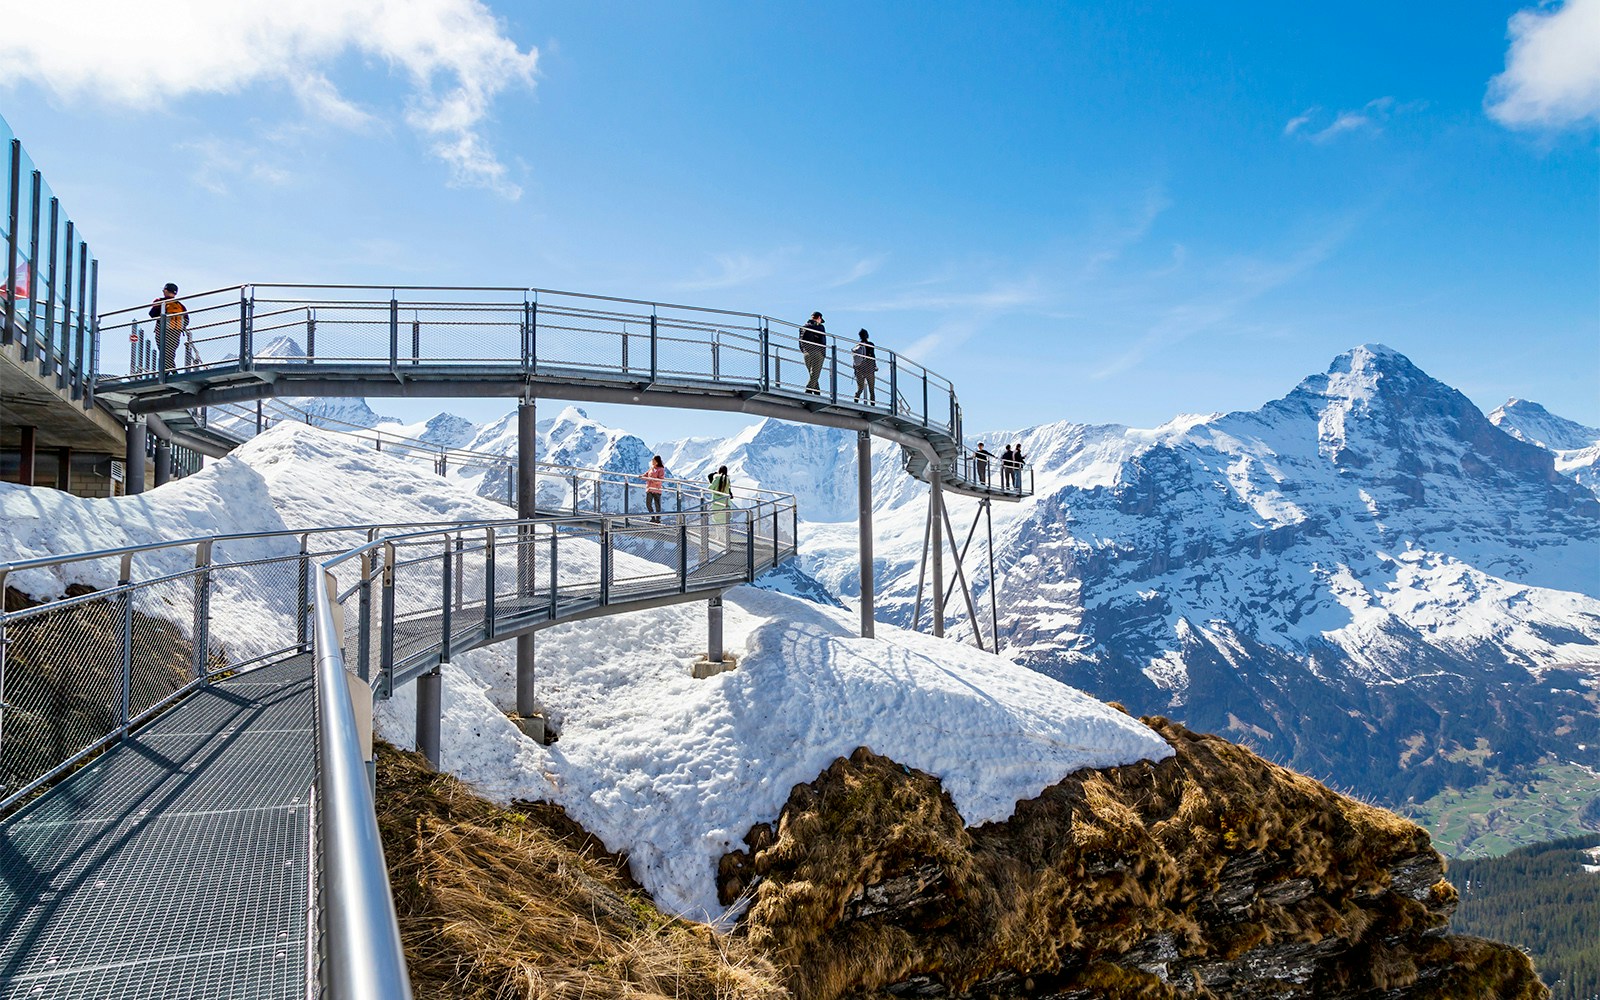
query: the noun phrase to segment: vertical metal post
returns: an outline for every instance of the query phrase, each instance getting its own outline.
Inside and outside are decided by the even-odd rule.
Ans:
[[[779,534],[780,512],[778,504],[774,501],[772,514],[773,526],[773,566],[777,566],[780,560],[780,538]]]
[[[389,307],[389,360],[391,371],[398,370],[398,303],[392,291]]]
[[[769,391],[771,384],[771,376],[769,360],[770,354],[770,332],[767,319],[762,316],[759,334],[759,347],[761,359],[761,388],[763,392]]]
[[[57,474],[55,488],[62,492],[70,492],[72,487],[71,467],[72,455],[72,448],[63,446],[57,450]],[[0,701],[3,701],[3,696],[0,696]]]
[[[356,667],[361,680],[370,682],[370,664],[372,639],[370,625],[371,620],[372,582],[376,551],[369,548],[361,554],[359,565],[361,577],[357,591],[358,612],[360,623],[357,633]]]
[[[56,353],[55,373],[57,388],[65,388],[69,376],[71,336],[73,327],[74,305],[81,309],[82,305],[73,298],[74,250],[77,244],[74,223],[69,219],[65,226],[65,248],[63,256],[65,267],[62,285],[63,313],[61,328],[61,340]]]
[[[168,483],[171,479],[173,460],[173,452],[171,440],[158,437],[154,447],[154,486],[159,487]]]
[[[835,405],[838,401],[838,344],[837,339],[830,338],[831,357],[830,366],[830,401]]]
[[[20,195],[21,147],[20,140],[13,138],[10,143],[9,154],[9,187],[7,207],[7,235],[5,248],[6,258],[4,269],[7,293],[4,304],[4,327],[0,331],[0,343],[10,344],[14,338],[16,270],[16,249]]]
[[[122,606],[122,654],[121,677],[120,714],[121,729],[125,734],[130,718],[132,645],[133,637],[132,619],[133,613],[131,587],[131,555],[123,555],[118,587],[122,589],[120,602]]]
[[[454,576],[456,582],[455,591],[455,609],[457,613],[461,612],[464,604],[462,595],[464,588],[462,584],[464,580],[464,551],[463,538],[458,534],[454,541],[454,559],[455,563]]]
[[[650,348],[649,352],[650,362],[650,380],[653,385],[657,381],[658,373],[658,322],[655,308],[653,305],[650,320]]]
[[[989,592],[991,607],[991,620],[994,651],[998,653],[999,643],[994,549],[990,498],[984,497],[981,501],[984,509],[988,547]]]
[[[721,592],[709,597],[707,604],[708,626],[708,648],[707,659],[713,664],[719,664],[724,661],[723,622],[723,603]]]
[[[861,587],[860,608],[860,633],[863,638],[874,638],[875,610],[874,544],[872,513],[872,465],[870,432],[862,428],[857,435],[858,521],[859,555]]]
[[[89,293],[90,341],[88,366],[84,389],[82,393],[84,410],[91,409],[94,403],[95,389],[99,368],[99,349],[100,345],[98,307],[98,260],[91,260],[89,272],[90,276]]]
[[[309,535],[301,534],[299,549],[299,569],[297,585],[296,639],[298,648],[302,651],[308,651],[310,647],[310,621],[311,575],[313,569],[309,556],[308,545]],[[370,553],[363,565],[363,579],[367,584],[366,600],[370,606]],[[362,613],[362,633],[370,644],[370,615],[364,607]],[[364,655],[361,659],[360,670],[365,671],[369,670],[368,657]]]
[[[383,571],[381,583],[381,624],[379,640],[379,666],[383,697],[391,697],[393,692],[395,610],[395,550],[392,543],[385,543],[383,551]]]
[[[31,191],[29,205],[28,279],[26,289],[29,306],[23,357],[24,362],[32,361],[37,354],[38,320],[38,272],[40,223],[42,188],[42,177],[40,171],[34,170],[31,174]]]
[[[18,484],[26,486],[35,486],[36,468],[36,434],[37,428],[31,425],[23,425],[20,429]]]
[[[240,342],[238,356],[240,369],[246,371],[253,370],[253,289],[242,289],[240,293]]]
[[[411,358],[413,365],[420,364],[420,359],[421,353],[420,346],[420,321],[414,318],[412,325],[412,354]]]
[[[611,536],[609,519],[602,518],[600,522],[600,574],[599,585],[601,606],[609,606],[612,569]]]
[[[447,533],[442,543],[441,564],[441,623],[443,659],[448,662],[454,635],[453,623],[455,578],[454,573],[453,545],[450,537]]]
[[[194,586],[194,613],[192,633],[193,659],[193,676],[198,679],[206,676],[207,655],[209,639],[209,606],[212,557],[212,541],[208,539],[198,543],[196,551]]]
[[[142,414],[132,418],[127,426],[125,437],[125,478],[124,493],[129,496],[143,493],[145,488],[146,437],[147,430],[146,419]]]
[[[558,568],[558,529],[553,523],[550,527],[550,560],[549,617],[554,620],[558,611],[558,583],[559,579]]]
[[[485,577],[484,599],[485,633],[486,638],[491,637],[495,634],[496,600],[496,559],[495,530],[493,526],[485,528],[485,553],[484,557]]]
[[[897,355],[891,353],[889,357],[889,406],[891,413],[899,414],[897,364]]]
[[[941,466],[938,460],[930,463],[930,487],[931,549],[933,620],[933,635],[940,638],[944,636],[945,610],[943,575],[943,507]]]
[[[518,405],[517,516],[519,520],[528,521],[536,515],[536,442],[536,399],[530,393]],[[516,637],[517,685],[517,711],[520,716],[532,716],[536,710],[536,638],[530,633]],[[524,607],[530,603],[535,587],[533,576],[535,565],[534,552],[535,528],[525,525],[518,528],[517,558],[518,562],[518,593]],[[554,615],[554,580],[552,580],[552,619]],[[554,534],[552,534],[552,569],[554,565]]]
[[[48,375],[53,364],[53,346],[55,334],[55,319],[57,302],[61,297],[60,287],[58,283],[57,266],[59,254],[59,200],[53,196],[50,201],[49,220],[50,231],[48,247],[47,278],[49,292],[45,306],[45,318],[40,347],[41,375]]]
[[[537,339],[537,327],[538,306],[537,295],[529,307],[528,345],[529,359],[529,368],[532,373],[537,374],[539,362]]]
[[[928,374],[927,370],[923,367],[921,380],[922,384],[923,410],[923,423],[926,425],[930,423],[929,414],[929,401]]]
[[[439,769],[441,756],[442,707],[442,665],[438,665],[417,678],[416,709],[416,746],[435,770]]]
[[[712,361],[711,372],[713,381],[720,381],[720,330],[714,330],[712,336]]]
[[[755,577],[756,522],[756,510],[752,508],[745,511],[747,525],[746,554],[746,581],[753,581]]]
[[[678,527],[678,558],[679,594],[687,593],[688,573],[688,537],[687,522],[680,513]]]
[[[307,309],[305,352],[309,360],[316,360],[316,328],[317,324],[314,309]]]
[[[89,324],[88,295],[88,244],[79,242],[78,293],[79,312],[77,321],[70,382],[72,390],[72,399],[78,399],[82,395],[85,372],[87,368],[86,358],[87,332]]]

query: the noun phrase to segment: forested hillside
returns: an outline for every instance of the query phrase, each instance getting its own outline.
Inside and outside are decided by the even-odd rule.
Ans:
[[[1451,923],[1455,931],[1515,944],[1529,951],[1555,1000],[1595,1000],[1600,997],[1600,873],[1589,871],[1598,862],[1585,850],[1600,845],[1600,833],[1525,847],[1500,858],[1453,862],[1447,875],[1460,892],[1460,904]]]

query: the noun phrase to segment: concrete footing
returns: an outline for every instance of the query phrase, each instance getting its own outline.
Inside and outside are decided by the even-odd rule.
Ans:
[[[547,746],[555,742],[559,735],[548,723],[544,716],[540,714],[522,715],[512,714],[507,717],[525,736]]]
[[[725,653],[720,660],[714,660],[707,656],[702,656],[691,665],[691,674],[696,679],[705,679],[735,669],[738,664],[737,654]]]

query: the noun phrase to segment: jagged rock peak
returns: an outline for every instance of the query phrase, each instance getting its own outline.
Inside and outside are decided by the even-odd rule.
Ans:
[[[1519,439],[1553,450],[1572,450],[1588,448],[1600,443],[1600,428],[1590,427],[1552,413],[1541,404],[1513,397],[1490,413],[1488,419],[1504,431]]]

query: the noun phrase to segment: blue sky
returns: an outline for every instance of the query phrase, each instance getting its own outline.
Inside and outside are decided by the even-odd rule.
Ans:
[[[1358,342],[1386,342],[1489,409],[1514,394],[1600,427],[1600,70],[1600,0],[1573,0],[1525,12],[1519,3],[1279,5],[1114,3],[488,4],[465,0],[287,0],[269,5],[63,0],[0,39],[0,107],[102,259],[102,304],[146,302],[165,279],[193,288],[271,280],[537,285],[761,312],[797,320],[820,308],[836,333],[863,327],[955,379],[971,428],[1013,427],[1060,419],[1152,426],[1180,413],[1256,407]],[[603,417],[653,438],[730,430],[732,417],[602,410]],[[506,404],[456,402],[448,407],[483,420]],[[419,416],[441,406],[384,403],[380,408]]]

